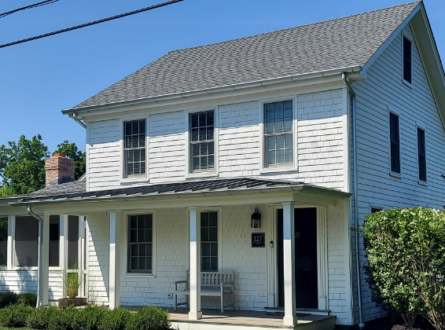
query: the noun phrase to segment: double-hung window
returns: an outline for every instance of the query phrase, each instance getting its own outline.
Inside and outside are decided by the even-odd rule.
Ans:
[[[131,215],[128,219],[128,272],[137,272],[152,273],[153,229],[153,221],[151,213],[146,215]]]
[[[292,126],[293,118],[293,110],[292,101],[284,101],[282,102],[277,102],[264,104],[265,132],[265,167],[270,167],[278,165],[293,165],[293,130]]]
[[[191,157],[190,161],[191,165],[191,172],[208,171],[213,171],[215,166],[214,143],[214,111],[206,111],[204,112],[194,113],[190,114],[190,153]]]
[[[408,39],[405,37],[403,37],[403,78],[406,82],[411,83],[412,83],[412,42]]]
[[[401,170],[400,169],[401,165],[400,164],[400,146],[399,123],[399,117],[391,112],[390,115],[390,154],[391,168],[391,172],[400,174]]]
[[[425,182],[427,181],[426,160],[426,153],[425,132],[422,128],[417,128],[417,133],[418,155],[418,162],[419,176],[419,180]]]
[[[218,271],[218,227],[217,212],[202,212],[201,215],[201,271]]]
[[[124,142],[125,172],[126,176],[144,175],[146,171],[146,120],[135,120],[135,121],[124,122]]]

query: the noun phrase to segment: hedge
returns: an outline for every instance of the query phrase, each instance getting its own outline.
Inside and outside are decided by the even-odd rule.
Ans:
[[[74,308],[73,306],[60,308],[48,306],[44,306],[37,309],[31,307],[24,304],[12,304],[0,310],[0,326],[9,327],[22,327],[27,326],[34,329],[63,330],[152,330],[171,330],[168,312],[160,308],[152,306],[141,308],[137,313],[133,313],[123,308],[118,308],[110,310],[102,306],[95,306],[89,305],[82,309]]]

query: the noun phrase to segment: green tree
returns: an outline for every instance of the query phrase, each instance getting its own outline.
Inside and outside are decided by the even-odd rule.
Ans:
[[[17,142],[8,142],[8,145],[0,145],[0,197],[12,196],[22,194],[27,194],[39,189],[42,189],[45,185],[45,159],[49,157],[48,147],[42,141],[42,137],[39,135],[32,137],[29,141],[23,134]],[[85,153],[78,150],[76,144],[65,141],[57,146],[58,149],[53,153],[63,153],[75,161],[75,179],[78,179],[85,171]]]
[[[85,172],[86,166],[86,153],[79,151],[75,143],[70,143],[66,140],[62,143],[57,145],[57,150],[53,152],[53,156],[56,153],[60,153],[64,154],[71,159],[73,159],[75,163],[75,180],[79,179]]]
[[[31,193],[31,192],[44,187],[45,181],[44,161],[49,155],[47,146],[42,143],[42,137],[38,135],[29,140],[22,134],[18,142],[9,141],[8,146],[0,145],[0,178],[2,181],[2,189],[0,189],[0,193],[6,196]]]

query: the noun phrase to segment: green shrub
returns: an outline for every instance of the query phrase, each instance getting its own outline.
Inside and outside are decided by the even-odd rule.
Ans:
[[[97,330],[102,318],[107,311],[107,309],[102,306],[88,305],[83,309],[79,310],[74,316],[72,326],[73,330]]]
[[[445,289],[443,281],[445,274],[445,211],[419,207],[408,209],[394,209],[367,215],[360,231],[364,237],[369,266],[372,272],[373,281],[379,289],[383,301],[390,304],[401,315],[408,326],[412,327],[416,316],[420,314],[427,318],[437,329],[445,329]]]
[[[103,316],[99,328],[101,330],[122,330],[126,329],[126,325],[128,321],[131,316],[131,312],[126,309],[118,307],[112,310],[108,310]]]
[[[34,310],[33,312],[29,314],[27,321],[27,326],[34,329],[47,329],[49,325],[50,319],[52,314],[55,313],[59,312],[58,308],[51,306],[44,306]]]
[[[149,306],[141,309],[136,313],[131,315],[128,320],[126,330],[165,330],[170,329],[169,313],[163,309],[153,306]]]
[[[4,292],[0,293],[0,308],[3,308],[9,305],[18,303],[17,302],[17,294],[13,292]]]
[[[0,310],[0,325],[6,327],[21,327],[25,326],[28,316],[33,312],[34,308],[27,306],[23,304],[15,304],[13,305],[9,305],[4,308]]]
[[[33,307],[35,307],[37,302],[37,294],[33,292],[31,292],[27,293],[19,294],[17,297],[17,303],[22,304]]]
[[[55,312],[51,314],[48,326],[48,330],[73,330],[73,326],[75,315],[81,311],[71,306],[68,307],[63,307],[59,309]]]

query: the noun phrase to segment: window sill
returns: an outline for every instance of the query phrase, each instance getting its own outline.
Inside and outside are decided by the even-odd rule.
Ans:
[[[401,177],[401,173],[391,172],[389,172],[389,175],[392,177],[396,178],[401,179],[402,175]]]
[[[402,83],[406,86],[411,89],[413,88],[412,83],[409,82],[404,79],[402,79]]]
[[[427,187],[427,182],[426,181],[418,180],[418,184],[422,186]]]
[[[146,177],[145,176],[143,177],[137,177],[123,178],[120,180],[120,184],[123,185],[127,184],[140,183],[149,183],[150,180]]]
[[[219,176],[219,174],[214,172],[197,172],[195,173],[190,173],[185,176],[186,181],[187,180],[190,180],[204,178],[218,178]]]
[[[275,174],[286,173],[298,173],[298,169],[294,167],[273,167],[271,168],[264,168],[259,171],[260,174],[272,174],[277,173]]]
[[[127,278],[141,278],[139,277],[148,278],[156,278],[156,275],[152,274],[136,273],[127,273],[122,277]]]

